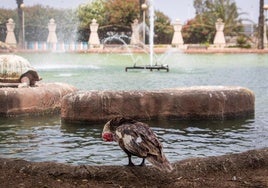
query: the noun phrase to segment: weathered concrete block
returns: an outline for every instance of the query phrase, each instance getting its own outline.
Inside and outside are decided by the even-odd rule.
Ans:
[[[64,95],[73,92],[77,90],[76,88],[67,84],[59,83],[50,83],[44,84],[38,83],[37,87],[19,88],[0,88],[0,116],[4,117],[24,115],[44,114],[59,113],[61,106],[61,101]]]
[[[127,116],[132,118],[148,120],[151,119],[206,119],[222,119],[233,118],[250,115],[254,114],[254,109],[255,97],[253,92],[248,89],[239,87],[207,86],[194,87],[169,89],[162,90],[146,91],[80,91],[69,94],[64,97],[62,103],[61,115],[62,121],[66,123],[99,122],[104,122],[116,116],[121,115]]]

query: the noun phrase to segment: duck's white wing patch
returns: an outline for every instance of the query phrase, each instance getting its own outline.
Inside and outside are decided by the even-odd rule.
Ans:
[[[116,130],[115,134],[117,135],[119,139],[122,139],[122,135],[120,131]]]
[[[132,144],[133,144],[133,142],[138,145],[142,142],[142,141],[141,137],[134,137],[130,135],[126,134],[122,137],[122,138],[125,145]]]
[[[125,134],[122,139],[123,139],[124,144],[127,145],[131,144],[131,143],[135,142],[135,138],[133,136],[126,134]]]
[[[141,137],[137,137],[136,142],[138,144],[140,144],[142,141]]]
[[[142,137],[134,137],[130,135],[125,134],[123,137],[123,140],[125,148],[126,149],[134,155],[141,157],[146,157],[147,155],[147,149],[142,145],[144,144],[142,139],[140,138]]]

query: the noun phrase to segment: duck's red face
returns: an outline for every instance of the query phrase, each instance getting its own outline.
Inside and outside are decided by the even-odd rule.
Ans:
[[[109,132],[104,133],[102,135],[102,139],[106,142],[110,142],[114,141],[113,136],[113,134]]]

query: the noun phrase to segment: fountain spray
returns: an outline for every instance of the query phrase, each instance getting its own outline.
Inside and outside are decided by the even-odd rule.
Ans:
[[[125,69],[126,73],[129,69],[149,69],[150,71],[155,70],[167,70],[165,71],[169,72],[169,68],[168,65],[157,65],[157,63],[156,62],[153,66],[154,58],[154,13],[154,0],[148,0],[149,10],[150,29],[149,32],[149,43],[150,61],[150,65],[142,66],[136,66],[135,63],[133,67],[126,67]]]
[[[153,57],[154,39],[154,0],[150,0],[149,3],[149,8],[150,24],[149,40],[150,50],[150,66],[153,66],[153,61],[154,61]]]

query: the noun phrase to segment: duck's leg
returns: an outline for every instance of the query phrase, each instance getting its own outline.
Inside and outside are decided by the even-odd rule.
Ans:
[[[138,166],[146,166],[145,163],[145,159],[144,157],[140,165]]]
[[[128,154],[127,153],[129,162],[127,166],[135,166],[133,162],[131,160],[131,156],[132,155]]]

